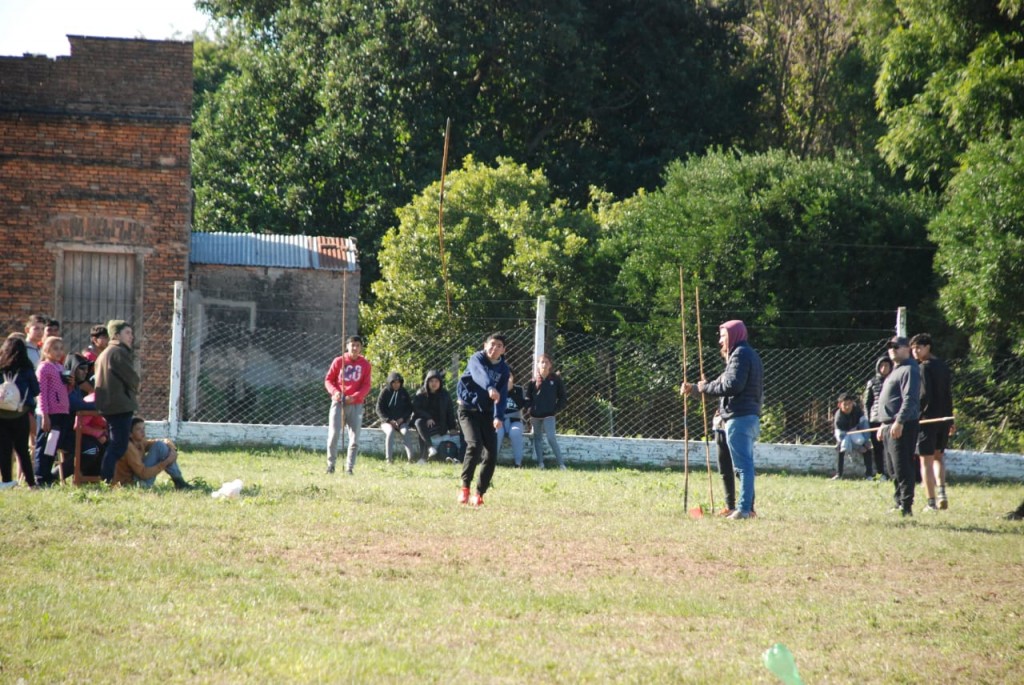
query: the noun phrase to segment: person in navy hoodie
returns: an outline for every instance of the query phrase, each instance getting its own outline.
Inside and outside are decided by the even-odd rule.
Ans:
[[[493,333],[487,337],[482,350],[475,353],[469,359],[466,370],[457,383],[458,408],[457,412],[459,423],[467,444],[462,471],[462,486],[458,501],[473,506],[481,506],[495,469],[498,450],[497,432],[504,424],[510,369],[504,359],[505,339],[501,334]],[[470,489],[478,461],[481,466],[476,492],[471,498]]]

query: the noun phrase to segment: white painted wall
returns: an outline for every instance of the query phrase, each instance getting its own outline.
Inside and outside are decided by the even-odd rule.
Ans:
[[[615,464],[630,467],[683,468],[683,442],[679,440],[660,440],[574,436],[562,435],[557,439],[569,464],[592,465]],[[174,438],[182,444],[200,446],[237,445],[272,445],[326,451],[327,426],[288,426],[181,422]],[[835,468],[835,450],[829,446],[758,444],[754,453],[758,470],[785,471],[795,473],[831,474]],[[947,454],[947,471],[950,476],[1002,480],[1024,481],[1024,455],[988,453],[950,450]],[[359,446],[364,453],[383,454],[383,433],[378,429],[363,428]],[[689,451],[690,469],[705,469],[706,453],[704,443],[691,441]],[[170,428],[166,422],[147,422],[147,434],[151,437],[168,437]],[[846,470],[849,476],[863,475],[863,465],[858,457],[847,461]],[[525,435],[525,464],[533,464],[531,436]],[[503,463],[511,463],[511,449],[506,443],[498,459]],[[712,468],[717,469],[716,449],[712,443],[709,450]],[[545,459],[554,459],[548,452]]]

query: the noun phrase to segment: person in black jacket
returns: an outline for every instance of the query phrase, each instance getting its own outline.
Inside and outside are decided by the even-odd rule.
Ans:
[[[879,416],[879,398],[882,386],[886,377],[891,373],[893,366],[892,362],[886,355],[876,360],[874,376],[867,382],[862,399],[863,409],[869,421],[869,427],[876,429],[869,434],[872,442],[872,449],[874,460],[875,473],[883,478],[892,477],[885,471],[884,460],[884,450],[882,444],[878,439],[876,433],[881,424]]]
[[[839,396],[837,409],[834,415],[834,432],[837,442],[837,467],[836,472],[832,479],[837,480],[843,478],[845,456],[857,453],[863,455],[865,470],[865,478],[873,479],[872,445],[868,433],[856,433],[850,436],[850,432],[870,428],[867,418],[856,402],[855,396],[851,393],[844,392]]]
[[[911,352],[920,365],[922,388],[921,419],[947,418],[953,416],[952,378],[950,369],[943,361],[932,354],[932,338],[928,333],[914,335],[910,340]],[[926,512],[949,508],[945,487],[946,475],[944,456],[949,439],[955,432],[955,423],[950,420],[921,425],[918,437],[918,452],[920,456],[921,475],[927,498]]]
[[[533,432],[533,450],[539,468],[544,469],[542,434],[555,456],[560,469],[566,469],[564,458],[556,439],[556,416],[567,405],[567,397],[565,387],[560,376],[553,372],[553,365],[550,357],[546,353],[538,356],[534,377],[525,389],[525,399],[530,408],[530,419]]]
[[[458,433],[451,397],[444,387],[444,377],[441,371],[433,369],[427,372],[423,385],[412,399],[412,423],[419,437],[420,462],[425,463],[427,459],[437,454],[437,449],[432,446],[431,436],[435,435],[454,434]]]
[[[18,388],[17,405],[6,409],[0,409],[0,489],[14,487],[17,483],[13,476],[12,461],[12,451],[17,457],[19,465],[29,487],[35,487],[36,483],[29,446],[30,432],[30,416],[34,412],[40,389],[33,365],[28,353],[24,336],[20,334],[11,334],[0,347],[0,382],[9,376]]]
[[[399,372],[391,372],[388,377],[386,385],[382,388],[377,400],[376,409],[381,422],[380,426],[385,438],[385,455],[387,463],[392,463],[394,440],[396,433],[401,436],[409,464],[415,460],[411,441],[415,438],[410,428],[409,422],[413,414],[412,400],[404,386],[404,379]]]

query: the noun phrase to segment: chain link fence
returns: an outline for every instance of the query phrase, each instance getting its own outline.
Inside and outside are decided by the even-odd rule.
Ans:
[[[245,325],[219,322],[190,325],[186,332],[182,413],[184,420],[248,424],[325,425],[330,402],[322,381],[332,359],[342,353],[342,336],[262,328],[251,330]],[[704,435],[704,418],[700,401],[691,399],[686,417],[678,390],[682,377],[680,349],[658,349],[626,338],[611,338],[548,328],[545,346],[567,386],[569,405],[559,417],[558,431],[566,434],[671,439],[681,439],[686,427],[692,439]],[[874,372],[875,361],[884,354],[884,339],[871,342],[805,349],[759,349],[765,368],[765,400],[761,441],[775,443],[832,444],[832,419],[840,392],[848,391],[860,396]],[[977,369],[960,360],[953,360],[958,430],[953,448],[1013,452],[1024,452],[1024,359],[1010,356],[988,369]],[[447,339],[410,340],[388,352],[375,348],[373,339],[367,341],[366,353],[373,366],[373,386],[363,419],[368,427],[379,424],[373,407],[380,388],[391,370],[401,372],[411,394],[420,386],[428,368],[445,371],[446,387],[454,394],[455,381],[468,356],[481,347],[488,331],[453,332]],[[506,356],[519,384],[530,380],[534,329],[517,328],[503,331],[508,340]],[[724,364],[717,350],[706,347],[703,354],[706,377],[715,378]],[[690,381],[698,378],[699,358],[696,348],[688,351]],[[716,405],[709,403],[707,409],[709,422]]]

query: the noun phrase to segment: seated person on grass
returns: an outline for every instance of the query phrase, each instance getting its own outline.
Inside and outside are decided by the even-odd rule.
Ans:
[[[165,471],[171,477],[176,489],[189,489],[193,488],[183,477],[177,463],[177,449],[169,439],[161,440],[146,440],[145,423],[143,419],[137,417],[132,419],[128,448],[116,465],[112,485],[128,485],[136,483],[146,488],[152,487],[158,474]]]
[[[865,477],[869,479],[873,478],[873,469],[872,448],[869,433],[865,432],[849,434],[853,431],[869,429],[869,421],[857,404],[856,398],[853,394],[844,392],[838,398],[837,408],[834,418],[834,433],[837,443],[837,468],[833,480],[842,479],[844,472],[844,464],[846,455],[862,454],[864,460],[865,470]]]

